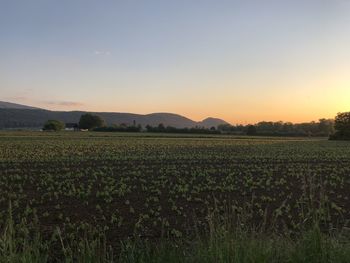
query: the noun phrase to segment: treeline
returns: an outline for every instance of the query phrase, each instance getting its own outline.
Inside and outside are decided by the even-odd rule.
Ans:
[[[264,121],[253,125],[236,125],[224,124],[217,127],[206,128],[202,127],[183,128],[179,128],[168,126],[161,124],[157,126],[153,126],[147,125],[144,129],[141,125],[137,125],[135,120],[132,125],[126,125],[126,124],[107,126],[104,120],[100,117],[89,113],[81,115],[77,128],[81,130],[90,130],[100,132],[141,132],[160,133],[215,134],[251,135],[260,136],[321,136],[336,140],[350,140],[350,112],[343,113],[338,113],[334,120],[332,119],[321,119],[317,122],[301,123],[295,124],[288,122],[268,122]],[[58,131],[65,128],[65,123],[55,120],[49,120],[44,125],[43,130],[51,130]]]
[[[184,128],[178,128],[170,126],[165,126],[162,124],[157,125],[159,126],[152,126],[148,125],[144,128],[140,125],[135,125],[129,126],[125,124],[120,124],[122,125],[116,125],[94,128],[93,131],[102,132],[140,132],[161,133],[181,133],[210,134],[220,134],[220,131],[215,128],[207,129],[202,127]]]
[[[178,128],[169,126],[164,126],[162,123],[157,126],[152,126],[148,125],[144,128],[140,125],[135,125],[129,126],[124,124],[120,125],[115,125],[107,127],[102,127],[94,128],[93,131],[116,132],[139,132],[162,133],[181,133],[188,134],[192,133],[197,134],[221,134],[244,135],[269,136],[328,136],[334,133],[334,121],[330,119],[322,119],[317,122],[303,123],[298,124],[279,122],[260,122],[254,125],[232,125],[228,124],[220,125],[217,127],[206,128],[202,127],[182,128]]]
[[[149,125],[148,125],[145,127],[147,132],[164,133],[187,133],[206,134],[218,134],[221,132],[218,130],[214,127],[210,128],[210,129],[202,127],[182,128],[177,128],[169,126],[165,127],[163,124],[159,124],[157,127],[153,127]]]
[[[294,123],[278,121],[280,122],[269,122],[265,121],[252,125],[232,125],[226,124],[218,126],[218,130],[222,133],[231,134],[239,134],[269,136],[328,136],[334,133],[334,120],[330,119],[321,119],[317,122],[313,122],[293,124]]]
[[[142,129],[141,125],[133,126],[129,126],[122,124],[123,125],[119,125],[107,126],[94,128],[93,131],[102,132],[141,132],[142,130]]]
[[[268,136],[329,136],[335,132],[335,124],[333,119],[321,119],[317,122],[301,123],[295,124],[288,122],[269,122],[265,121],[252,125],[253,124],[245,125],[236,125],[224,124],[217,127],[206,128],[202,127],[182,128],[178,128],[170,126],[166,126],[161,123],[157,126],[152,126],[148,125],[144,127],[137,125],[135,121],[132,125],[122,124],[118,125],[106,126],[104,120],[97,116],[89,114],[85,114],[80,117],[79,127],[82,128],[102,132],[139,132],[162,133],[206,134],[222,134],[245,135]]]

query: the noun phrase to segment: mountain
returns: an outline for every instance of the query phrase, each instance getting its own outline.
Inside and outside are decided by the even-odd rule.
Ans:
[[[179,128],[188,127],[194,127],[198,125],[197,122],[194,121],[186,117],[177,114],[169,113],[153,113],[151,114],[144,115],[139,119],[139,123],[146,125],[148,124],[152,126],[155,126],[161,123],[162,123],[166,126],[171,126]]]
[[[219,125],[226,124],[229,124],[226,121],[222,120],[223,119],[209,117],[198,123],[198,127],[199,126],[207,128],[216,127]]]
[[[81,115],[87,112],[82,111],[52,111],[28,106],[5,102],[0,102],[0,129],[13,128],[41,128],[46,121],[50,119],[60,120],[66,123],[78,123]],[[142,125],[144,127],[147,125],[156,126],[162,122],[165,126],[172,126],[177,128],[192,127],[198,126],[203,127],[213,127],[226,122],[222,120],[214,118],[207,118],[201,122],[197,122],[180,115],[171,113],[155,113],[142,115],[142,114],[107,112],[90,112],[100,116],[105,120],[108,125],[126,123],[124,124],[131,125],[134,123]]]
[[[0,101],[0,109],[40,109],[38,108],[29,106],[13,103],[8,102]]]

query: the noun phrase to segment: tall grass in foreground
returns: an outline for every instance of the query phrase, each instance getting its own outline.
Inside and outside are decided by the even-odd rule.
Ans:
[[[308,230],[301,233],[296,238],[292,238],[271,233],[269,234],[242,227],[234,228],[224,223],[220,223],[216,222],[209,222],[209,234],[202,236],[198,236],[193,240],[164,241],[156,245],[140,240],[135,240],[123,243],[122,250],[119,256],[120,262],[232,262],[301,262],[310,263],[315,262],[319,263],[324,262],[350,262],[350,237],[344,232],[333,235],[322,233],[317,223]]]
[[[233,227],[224,222],[219,222],[219,220],[209,219],[209,232],[205,235],[199,235],[192,239],[183,238],[174,240],[166,239],[155,242],[138,239],[132,239],[121,242],[119,249],[115,250],[108,246],[103,235],[95,236],[86,235],[69,242],[58,229],[50,240],[44,240],[38,233],[33,236],[25,224],[14,224],[10,213],[7,224],[3,228],[0,238],[0,262],[137,262],[272,262],[339,262],[350,263],[350,237],[344,232],[333,235],[322,233],[317,223],[308,230],[301,233],[295,239],[275,234],[269,234],[240,227]]]

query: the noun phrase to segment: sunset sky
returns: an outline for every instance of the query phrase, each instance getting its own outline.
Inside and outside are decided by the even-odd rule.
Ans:
[[[337,112],[350,110],[350,1],[346,0],[259,0],[253,1],[215,0],[118,0],[111,1],[65,0],[0,0],[0,100],[57,110],[76,110],[130,112],[136,113],[173,112],[198,120],[211,116],[221,118],[233,123],[251,123],[263,120],[298,122],[316,120],[322,117],[334,117]]]

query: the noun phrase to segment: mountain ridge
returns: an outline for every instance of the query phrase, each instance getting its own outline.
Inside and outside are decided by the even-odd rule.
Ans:
[[[172,126],[177,128],[206,127],[204,128],[216,127],[220,124],[224,124],[228,122],[217,118],[210,117],[198,122],[181,115],[173,113],[162,112],[146,114],[127,113],[117,112],[101,112],[79,111],[78,110],[72,111],[54,111],[8,102],[0,101],[0,129],[13,128],[40,128],[49,119],[56,119],[68,123],[77,123],[81,115],[87,112],[101,116],[105,120],[108,125],[119,124],[125,123],[123,124],[131,125],[135,123],[144,126],[148,125],[155,126],[162,123],[166,126]]]
[[[15,109],[13,108],[20,109],[41,109],[36,107],[24,105],[22,104],[14,103],[10,102],[0,101],[0,109]]]

